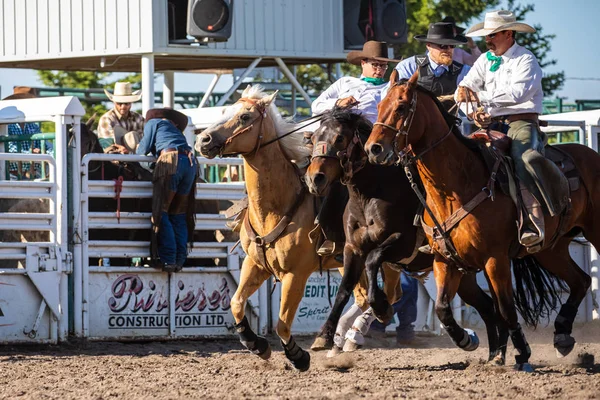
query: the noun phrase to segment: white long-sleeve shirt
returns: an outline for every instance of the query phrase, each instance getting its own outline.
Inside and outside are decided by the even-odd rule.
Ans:
[[[381,91],[387,84],[375,85],[354,77],[342,77],[334,83],[312,103],[311,108],[313,114],[320,113],[333,108],[338,99],[346,98],[352,96],[360,103],[353,109],[358,111],[369,120],[374,123],[377,119],[377,106],[381,100]]]
[[[535,56],[530,51],[516,43],[502,55],[502,61],[497,71],[491,73],[490,68],[493,62],[488,60],[485,54],[479,57],[459,86],[464,86],[476,92],[486,112],[493,117],[507,115],[529,113],[542,114],[543,110],[542,106],[543,94],[541,82],[542,76],[542,71]]]

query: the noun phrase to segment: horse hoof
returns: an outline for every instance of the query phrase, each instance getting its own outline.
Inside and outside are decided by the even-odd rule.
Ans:
[[[461,347],[463,350],[468,351],[472,351],[476,350],[479,346],[479,339],[477,335],[473,330],[469,329],[465,329],[465,333],[466,332],[468,336],[468,340],[467,344],[463,347]]]
[[[490,357],[487,363],[487,365],[494,366],[504,366],[505,364],[505,358],[502,354],[498,354],[494,356],[493,354],[490,354]]]
[[[295,360],[290,360],[290,361],[294,367],[296,369],[301,372],[303,372],[307,371],[310,367],[310,354],[302,349],[302,356],[299,358]]]
[[[562,358],[568,355],[573,349],[576,342],[573,337],[567,334],[556,334],[554,338],[554,345],[556,352],[558,358]]]
[[[523,363],[521,364],[516,364],[515,368],[518,372],[519,371],[530,373],[534,372],[534,370],[530,363]]]
[[[353,352],[359,350],[363,346],[350,340],[346,340],[346,341],[343,347],[343,352]]]
[[[388,304],[387,308],[384,313],[375,313],[375,315],[378,321],[385,325],[387,325],[389,321],[391,321],[394,316],[394,310],[392,306]]]
[[[271,348],[269,343],[265,338],[258,336],[255,349],[251,351],[263,360],[268,360],[271,356]]]
[[[329,338],[321,337],[317,337],[311,346],[311,350],[316,351],[320,351],[332,349],[333,345],[333,339]]]
[[[327,358],[332,358],[342,353],[343,349],[339,347],[336,345],[335,345],[328,351],[327,356]]]

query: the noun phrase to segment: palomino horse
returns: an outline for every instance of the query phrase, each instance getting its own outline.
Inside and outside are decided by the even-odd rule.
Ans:
[[[383,264],[390,264],[414,272],[430,269],[434,256],[416,252],[418,246],[422,245],[425,237],[421,228],[414,225],[414,218],[418,211],[419,201],[402,169],[398,167],[388,167],[369,164],[363,146],[371,131],[371,124],[364,117],[343,109],[335,109],[322,115],[321,126],[312,134],[313,156],[306,173],[306,183],[313,194],[324,195],[329,189],[331,183],[340,180],[348,186],[350,197],[345,215],[346,243],[344,250],[344,275],[330,316],[318,337],[329,338],[349,297],[351,288],[355,285],[366,264],[369,280],[369,301],[376,313],[385,314],[389,305],[380,294],[372,295],[372,291],[381,292],[376,283],[377,273]],[[508,331],[504,325],[497,327],[493,300],[477,285],[475,273],[463,277],[458,288],[458,293],[464,301],[476,308],[486,325],[489,344],[489,361],[498,356],[504,360]],[[457,345],[465,350],[475,350],[479,343],[474,332]]]
[[[523,247],[513,251],[517,242],[516,209],[511,198],[495,188],[496,173],[491,174],[483,160],[479,143],[463,137],[457,128],[454,118],[445,113],[431,94],[417,86],[417,73],[407,81],[399,81],[395,70],[390,79],[391,88],[386,98],[380,103],[378,120],[365,146],[371,163],[391,165],[400,158],[412,177],[411,168],[416,168],[426,191],[424,223],[430,243],[435,252],[434,273],[438,289],[436,312],[449,334],[455,341],[464,335],[463,330],[453,318],[450,305],[462,277],[479,270],[484,270],[501,316],[507,323],[512,341],[517,351],[516,361],[518,369],[531,370],[528,360],[531,352],[518,321],[515,302],[526,322],[534,325],[539,317],[549,313],[560,300],[549,272],[564,281],[570,289],[568,300],[563,304],[555,321],[554,345],[559,355],[566,355],[573,349],[575,341],[571,336],[573,320],[591,282],[590,277],[578,267],[569,254],[569,242],[581,232],[596,248],[600,248],[600,214],[594,207],[600,203],[600,155],[585,146],[572,144],[555,146],[572,157],[581,177],[582,186],[571,193],[571,210],[559,226],[559,218],[546,218],[547,238],[557,238],[544,243],[543,251],[529,256]],[[514,300],[511,278],[511,254],[515,276],[524,272],[530,279],[525,279],[538,287],[525,296],[518,284]],[[475,197],[482,198],[481,202],[472,201]]]
[[[303,295],[306,282],[311,274],[320,269],[341,268],[340,264],[331,257],[320,259],[316,253],[315,244],[310,242],[308,234],[314,227],[315,212],[314,197],[308,193],[301,179],[302,174],[292,160],[304,160],[310,156],[310,150],[303,146],[303,132],[295,132],[301,125],[288,123],[282,118],[273,102],[277,93],[269,95],[263,93],[259,86],[246,88],[237,103],[227,108],[221,120],[205,130],[197,138],[195,148],[206,157],[213,158],[219,155],[243,155],[249,204],[240,234],[242,246],[247,255],[242,266],[239,285],[231,301],[231,309],[236,322],[236,329],[243,345],[261,358],[268,359],[271,353],[268,341],[253,332],[244,313],[246,303],[249,297],[272,275],[282,283],[279,319],[276,330],[284,348],[286,356],[297,369],[304,371],[310,367],[310,354],[299,347],[291,334],[291,326]]]

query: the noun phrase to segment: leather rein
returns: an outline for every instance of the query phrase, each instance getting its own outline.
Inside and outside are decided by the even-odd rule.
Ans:
[[[423,155],[439,145],[453,132],[455,126],[451,125],[449,131],[443,136],[418,154],[414,153],[412,147],[408,142],[408,135],[416,112],[417,94],[415,89],[407,115],[400,130],[391,125],[378,122],[374,123],[395,132],[394,145],[394,151],[398,159],[395,164],[401,164],[404,168],[405,173],[414,192],[434,223],[434,228],[427,225],[421,217],[421,223],[426,234],[431,237],[438,246],[440,254],[447,259],[455,263],[459,271],[464,273],[473,271],[458,253],[450,236],[451,230],[472,211],[487,198],[494,200],[494,190],[497,172],[500,165],[500,160],[496,160],[486,186],[472,199],[451,215],[444,221],[440,223],[426,202],[425,195],[419,186],[420,180],[416,165],[417,161],[421,160]],[[397,144],[400,136],[405,136],[405,147],[399,151]]]

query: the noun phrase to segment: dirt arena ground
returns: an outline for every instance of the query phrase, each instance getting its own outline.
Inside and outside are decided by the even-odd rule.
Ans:
[[[476,351],[469,354],[453,347],[448,337],[420,338],[421,348],[397,348],[393,336],[384,341],[388,348],[370,348],[332,360],[325,357],[325,353],[312,353],[312,364],[309,372],[299,373],[289,366],[277,341],[273,338],[274,353],[270,361],[265,362],[242,350],[241,345],[235,340],[138,343],[89,343],[54,346],[5,346],[0,349],[0,399],[165,399],[209,398],[242,399],[256,398],[271,399],[347,399],[370,398],[453,399],[600,399],[600,324],[589,324],[575,329],[575,336],[578,342],[572,354],[566,358],[558,360],[552,347],[552,329],[526,332],[533,350],[532,363],[536,372],[529,374],[514,371],[511,367],[489,367],[484,364],[487,352],[487,342]],[[311,338],[305,337],[298,342],[306,348],[311,344]],[[509,346],[508,363],[514,363],[513,346]],[[480,338],[485,342],[485,332],[479,331]],[[596,358],[591,363],[589,353]],[[587,362],[581,363],[583,353]]]

